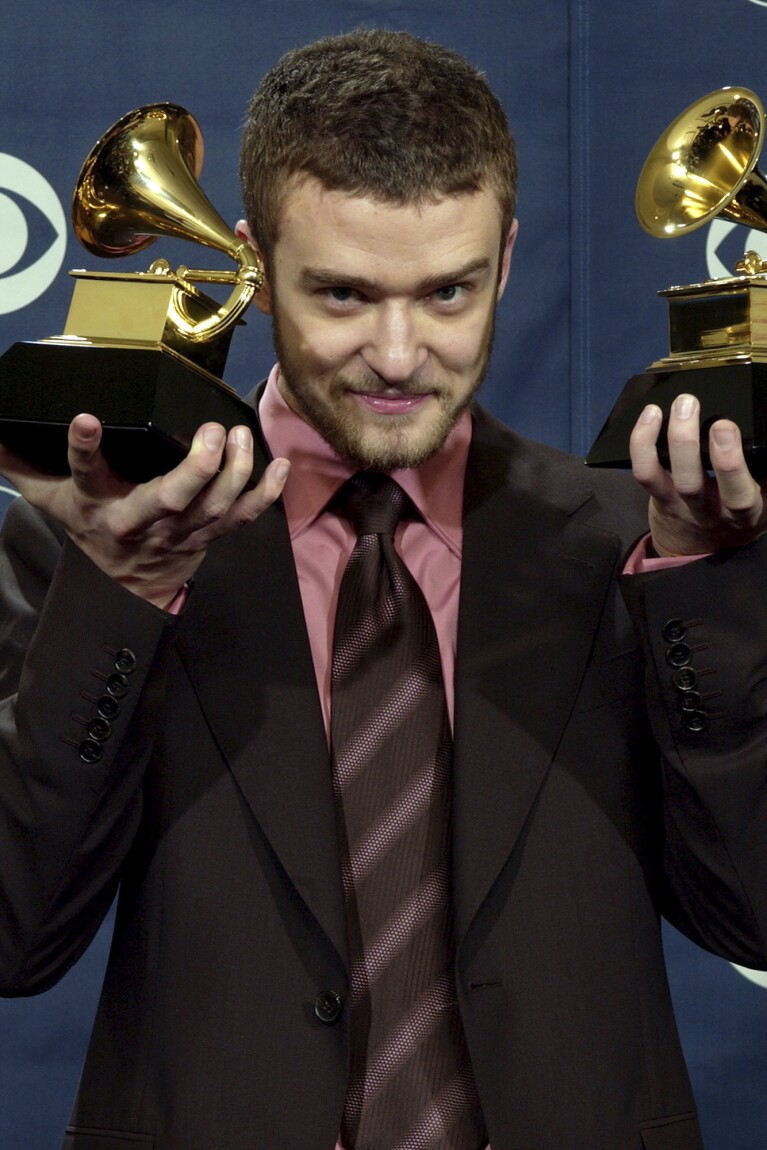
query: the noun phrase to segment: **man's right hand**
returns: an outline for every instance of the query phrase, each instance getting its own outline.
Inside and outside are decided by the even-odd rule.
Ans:
[[[68,438],[68,460],[71,474],[65,477],[42,474],[22,459],[0,446],[0,470],[30,503],[61,523],[72,540],[107,574],[138,596],[164,609],[196,571],[211,541],[253,520],[280,496],[289,470],[287,459],[272,460],[254,490],[242,491],[254,468],[252,433],[248,427],[235,427],[227,434],[219,424],[208,423],[198,429],[187,457],[170,472],[142,484],[129,483],[111,471],[100,449],[102,428],[98,418],[82,413],[71,422]]]

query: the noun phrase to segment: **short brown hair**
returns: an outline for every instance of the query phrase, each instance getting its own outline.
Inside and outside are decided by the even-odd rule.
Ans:
[[[393,203],[416,203],[442,196],[469,193],[488,186],[496,192],[501,210],[503,243],[514,218],[516,194],[516,159],[514,142],[503,110],[483,75],[458,53],[404,32],[362,30],[324,39],[286,53],[263,80],[248,105],[242,140],[239,175],[247,220],[268,265],[277,236],[282,194],[290,177],[302,173],[317,178],[326,188],[371,196]]]

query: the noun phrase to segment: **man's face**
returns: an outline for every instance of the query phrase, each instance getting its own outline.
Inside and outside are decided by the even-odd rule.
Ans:
[[[324,188],[315,178],[306,178],[293,183],[285,195],[267,288],[256,297],[259,308],[272,316],[282,392],[287,403],[321,433],[338,454],[363,468],[387,470],[417,466],[439,449],[484,377],[491,347],[495,304],[505,288],[515,227],[501,252],[500,212],[496,195],[488,189],[420,205],[397,206]]]

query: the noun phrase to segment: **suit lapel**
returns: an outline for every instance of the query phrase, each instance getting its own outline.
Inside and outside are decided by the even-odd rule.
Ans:
[[[178,635],[178,649],[213,736],[259,826],[289,878],[342,957],[347,950],[338,854],[333,829],[335,822],[330,765],[298,585],[283,508],[279,503],[260,516],[256,523],[216,542],[200,569]]]
[[[478,411],[466,478],[462,577],[456,669],[454,874],[456,929],[459,941],[512,851],[556,749],[583,677],[604,599],[619,551],[619,539],[579,523],[576,512],[592,498],[584,476],[582,483],[570,464],[558,477],[550,453],[525,442]]]

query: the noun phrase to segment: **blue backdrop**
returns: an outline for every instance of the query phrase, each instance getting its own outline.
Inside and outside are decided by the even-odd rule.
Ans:
[[[66,269],[101,264],[78,247],[68,228],[69,199],[79,168],[96,138],[124,113],[144,103],[167,100],[187,106],[202,125],[206,154],[201,183],[221,215],[233,223],[241,215],[236,175],[239,126],[247,98],[265,70],[289,47],[364,24],[404,28],[457,48],[484,69],[507,110],[521,150],[520,232],[509,289],[501,307],[494,366],[483,398],[496,413],[524,433],[584,455],[626,379],[666,351],[666,312],[656,290],[721,272],[749,245],[767,255],[765,239],[719,223],[672,243],[661,243],[641,233],[633,214],[634,185],[644,157],[668,122],[693,100],[727,83],[752,87],[765,98],[760,61],[767,34],[767,0],[728,0],[726,21],[719,0],[643,0],[642,5],[576,0],[375,0],[220,0],[215,6],[168,0],[107,6],[102,0],[28,0],[0,28],[0,351],[18,339],[35,339],[62,331],[71,291]],[[708,1145],[714,1150],[753,1150],[763,1144],[767,1121],[767,978],[754,980],[668,931],[666,947],[676,1006]],[[58,1147],[77,1079],[108,945],[108,922],[85,958],[57,988],[36,999],[0,1002],[0,1150],[53,1150]],[[271,363],[270,330],[255,312],[234,339],[225,378],[242,393],[264,375]],[[208,259],[161,239],[150,253],[122,262],[126,270],[144,270],[155,255],[199,266]],[[0,514],[13,494],[0,490]]]

